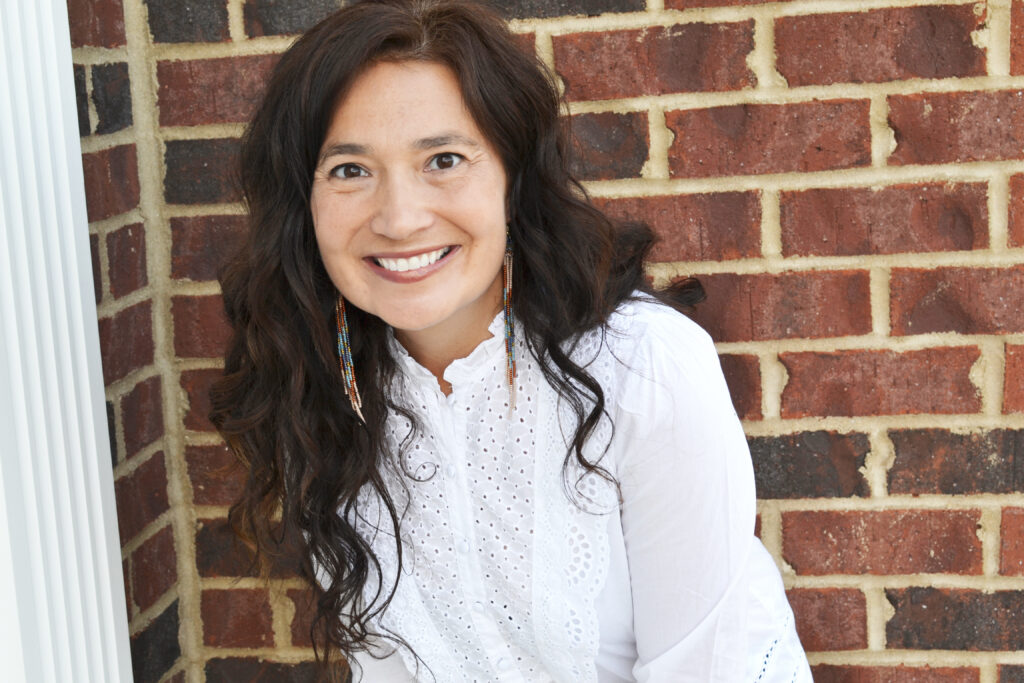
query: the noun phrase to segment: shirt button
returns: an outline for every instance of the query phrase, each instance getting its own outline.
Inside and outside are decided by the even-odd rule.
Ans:
[[[499,670],[506,671],[512,667],[512,663],[510,659],[506,657],[503,657],[498,660],[497,665]]]

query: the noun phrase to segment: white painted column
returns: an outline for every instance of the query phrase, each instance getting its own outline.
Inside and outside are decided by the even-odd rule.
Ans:
[[[98,340],[66,0],[0,0],[0,663],[3,681],[127,683],[131,680],[128,632]]]

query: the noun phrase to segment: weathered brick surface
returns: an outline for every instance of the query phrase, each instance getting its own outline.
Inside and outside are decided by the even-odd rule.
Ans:
[[[122,0],[68,0],[68,14],[72,47],[92,46],[103,47],[117,47],[125,44],[125,29]]]
[[[182,388],[185,392],[185,408],[183,422],[186,429],[201,431],[213,431],[214,429],[208,418],[211,408],[209,397],[209,390],[213,383],[223,375],[223,371],[216,369],[200,369],[181,372],[180,383]]]
[[[566,96],[571,100],[596,100],[680,92],[734,90],[752,86],[755,80],[746,63],[747,56],[753,48],[753,21],[715,24],[694,23],[665,27],[607,32],[593,32],[554,36],[553,41],[555,67],[566,86]]]
[[[132,125],[133,119],[131,104],[131,89],[127,63],[118,62],[92,66],[92,98],[98,119],[94,132],[98,134],[112,133]]]
[[[83,154],[83,170],[89,221],[102,220],[129,211],[138,205],[140,194],[136,150],[134,145],[122,145],[116,147],[92,153]]]
[[[890,164],[931,164],[1024,158],[1024,90],[1007,91],[935,93],[889,96],[889,125],[894,130],[897,147],[889,159]]]
[[[894,494],[925,494],[940,493],[954,495],[984,493],[1008,493],[1024,490],[1024,431],[1002,430],[962,434],[940,429],[892,430],[889,434],[895,450],[895,461],[888,473],[888,491]]]
[[[231,255],[240,247],[246,231],[246,219],[242,216],[229,215],[174,218],[170,222],[172,245],[171,277],[177,279],[190,279],[196,281],[213,280],[217,279],[220,271]]]
[[[820,171],[869,165],[871,158],[871,147],[868,121],[869,103],[850,99],[787,104],[748,104],[666,112],[666,123],[675,138],[669,151],[670,172],[673,177],[698,177]]]
[[[760,419],[762,415],[761,410],[761,395],[759,362],[756,356],[727,354],[719,356],[720,363],[732,398],[735,410],[741,419],[748,420]]]
[[[1010,184],[1009,230],[1008,241],[1010,247],[1024,247],[1024,174],[1019,174],[1011,177]]]
[[[818,665],[811,668],[815,683],[979,683],[981,674],[977,668],[934,668],[926,666],[865,666],[843,665]]]
[[[791,87],[848,82],[875,82],[915,78],[940,78],[976,76],[985,74],[985,52],[973,44],[971,34],[985,25],[985,16],[974,12],[974,6],[935,6],[883,9],[865,12],[817,14],[783,17],[775,20],[775,43],[777,55],[777,69]]]
[[[79,131],[80,136],[85,136],[91,134],[91,129],[88,98],[86,78],[86,67],[80,64],[73,64],[73,74],[76,96],[76,106]]]
[[[885,596],[895,609],[895,614],[886,624],[886,641],[889,648],[994,651],[1024,650],[1024,630],[1018,628],[1024,616],[1024,591],[1012,591],[1008,590],[985,592],[962,589],[940,589],[928,587],[915,587],[903,589],[888,589]]]
[[[231,505],[239,498],[244,482],[244,472],[238,461],[226,446],[188,446],[184,452],[195,505]]]
[[[166,526],[144,542],[131,556],[133,594],[136,605],[141,610],[146,610],[175,585],[177,581],[176,555],[172,527]]]
[[[218,295],[192,297],[182,296],[172,298],[171,310],[174,323],[174,348],[176,355],[183,358],[192,357],[222,357],[231,332],[225,317],[223,299]]]
[[[638,177],[648,157],[649,136],[647,115],[641,111],[622,114],[609,113],[584,114],[573,116],[571,121],[574,143],[573,169],[576,175],[583,180],[603,180]]]
[[[700,279],[707,293],[707,301],[696,309],[693,317],[717,342],[809,337],[833,337],[865,334],[871,331],[869,280],[867,271],[830,271],[748,275],[720,274],[703,275]]]
[[[128,460],[142,449],[163,436],[164,430],[162,393],[160,376],[154,376],[139,383],[120,400],[124,436],[125,456]]]
[[[315,683],[319,680],[314,662],[288,663],[276,662],[253,658],[217,658],[208,660],[205,665],[205,679],[207,683],[237,683],[243,681],[250,683]]]
[[[229,40],[228,12],[226,0],[190,0],[184,3],[179,0],[145,0],[150,31],[154,42],[161,43],[216,42]]]
[[[89,237],[93,284],[95,302],[98,304],[102,299],[103,293],[101,263],[100,258],[99,235],[91,234]]]
[[[201,592],[201,613],[203,625],[203,641],[206,646],[249,648],[270,646],[273,642],[272,615],[267,591],[263,589],[206,589]]]
[[[817,189],[781,193],[780,198],[783,255],[848,255],[970,250],[988,248],[987,186],[981,182],[951,185],[937,184],[892,186],[878,189],[862,188]]]
[[[174,140],[166,142],[165,151],[166,174],[164,179],[165,199],[169,204],[197,204],[236,201],[239,197],[235,169],[238,141],[234,139],[205,139],[201,140]]]
[[[1024,683],[1024,665],[998,665],[998,683]]]
[[[1024,75],[1024,0],[1013,0],[1011,7],[1011,73],[1017,75]]]
[[[1024,508],[1005,508],[1002,512],[1000,535],[1001,542],[1000,555],[1000,574],[1012,576],[1024,576]]]
[[[786,593],[793,610],[801,643],[806,651],[812,652],[863,649],[867,648],[866,601],[864,594],[859,589],[791,589]],[[843,614],[842,621],[835,618],[837,614]]]
[[[247,122],[261,96],[273,66],[277,60],[277,55],[258,55],[253,56],[177,61],[159,61],[157,66],[159,121],[162,126],[181,126],[223,123]]]
[[[135,223],[119,229],[107,235],[106,243],[108,262],[112,266],[108,269],[111,294],[116,298],[129,294],[148,284],[145,230],[143,223]]]
[[[718,261],[760,256],[760,233],[761,211],[759,196],[752,192],[723,192],[708,194],[618,198],[612,199],[596,198],[594,203],[609,215],[622,220],[644,221],[655,230],[659,239],[649,255],[652,262],[690,261]]]
[[[315,614],[316,606],[311,590],[304,590],[292,589],[287,592],[287,596],[292,602],[295,611],[291,627],[291,637],[293,645],[301,647],[312,647],[311,628],[312,621]]]
[[[117,435],[114,403],[108,399],[105,403],[108,432],[108,437],[111,449],[111,463],[112,467],[116,467],[119,461],[119,455],[120,449],[117,438]]]
[[[749,443],[754,468],[758,497],[762,499],[780,499],[863,496],[869,495],[868,485],[860,471],[870,448],[865,434],[842,434],[824,431],[814,431],[781,436],[751,437]]]
[[[1009,345],[1005,346],[1005,363],[1004,397],[1003,412],[1008,413],[1024,413],[1024,345]]]
[[[143,301],[119,312],[108,318],[99,319],[99,330],[104,381],[108,384],[152,363],[154,356],[154,349],[151,325],[151,305],[149,301]]]
[[[136,536],[143,528],[169,509],[167,490],[168,485],[164,453],[157,452],[130,474],[126,475],[115,481],[115,494],[117,505],[118,528],[122,546]]]
[[[977,535],[980,511],[916,510],[886,510],[882,511],[796,511],[783,513],[783,557],[799,575],[944,573],[965,574],[980,574],[982,569],[981,543]]]
[[[278,0],[247,0],[243,7],[246,33],[251,37],[300,33],[311,27],[340,6],[339,0],[306,0],[302,2],[282,2]]]
[[[130,643],[133,680],[137,683],[156,683],[170,670],[181,655],[178,636],[179,626],[178,601],[176,600],[139,632],[132,634]]]
[[[646,7],[644,0],[493,0],[492,4],[508,18],[543,18],[567,15],[584,15],[593,16],[610,12],[624,12],[643,11]]]
[[[1005,268],[975,268],[895,269],[890,276],[891,330],[894,335],[922,334],[932,332],[957,332],[971,334],[998,334],[1024,331],[1024,307],[1019,305],[1024,299],[1024,265]]]
[[[201,519],[197,521],[195,540],[196,566],[200,577],[250,577],[259,575],[258,567],[254,563],[254,557],[251,551],[238,539],[226,519]]]
[[[803,352],[783,353],[778,356],[790,376],[782,395],[781,413],[784,418],[831,415],[843,416],[930,413],[938,414],[975,413],[981,408],[980,397],[969,376],[970,370],[981,354],[976,347],[954,347],[902,352],[874,350],[830,352]]]

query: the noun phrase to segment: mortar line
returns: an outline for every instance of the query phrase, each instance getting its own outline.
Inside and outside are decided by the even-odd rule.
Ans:
[[[648,158],[641,172],[642,177],[649,179],[669,179],[669,152],[674,136],[665,123],[664,111],[659,106],[652,106],[648,113],[649,143]]]
[[[758,353],[760,369],[762,404],[762,423],[766,420],[778,420],[781,413],[781,396],[788,379],[788,374],[785,368],[779,360],[777,353],[770,349]]]
[[[788,84],[783,76],[777,70],[774,26],[775,16],[763,9],[754,15],[753,49],[747,59],[748,68],[754,73],[756,80],[756,88],[762,90],[780,89],[788,88]]]
[[[1003,340],[997,337],[980,340],[978,345],[981,350],[981,356],[976,364],[979,370],[976,384],[982,397],[982,413],[988,416],[997,418],[1002,416],[1004,378],[1005,368],[1005,348]]]
[[[888,621],[894,613],[894,609],[885,597],[884,589],[880,587],[868,587],[862,589],[865,599],[868,650],[875,651],[884,651],[886,646],[885,628]]]
[[[761,224],[761,231],[760,235],[762,256],[769,262],[781,263],[783,259],[780,196],[780,192],[776,189],[765,189],[760,192]]]
[[[230,43],[233,46],[247,41],[247,37],[244,22],[243,0],[227,0],[226,6],[228,17],[228,24]]]
[[[978,536],[982,546],[983,574],[987,577],[995,577],[999,575],[1000,559],[1000,539],[1001,507],[994,505],[986,505],[982,510]]]
[[[987,25],[988,36],[986,53],[987,69],[990,76],[1004,76],[1010,74],[1011,48],[1011,9],[1009,0],[988,0],[987,5],[988,10]]]
[[[886,95],[876,95],[871,97],[869,112],[869,116],[871,132],[871,146],[872,166],[879,168],[886,167],[888,159],[895,150],[897,145],[894,131],[888,123],[889,109]]]
[[[87,113],[89,121],[89,129],[86,138],[91,138],[94,131],[99,126],[99,118],[95,103],[93,96],[94,85],[93,84],[93,65],[87,64],[82,66],[84,73]]]
[[[1005,172],[995,172],[988,185],[987,204],[989,223],[989,241],[990,249],[995,252],[1001,252],[1008,249],[1009,231],[1009,174]]]
[[[890,273],[890,268],[883,266],[875,266],[869,269],[869,293],[873,335],[883,338],[890,336]]]
[[[886,429],[874,429],[868,435],[870,450],[866,458],[865,467],[865,478],[868,482],[873,499],[885,499],[888,495],[888,473],[895,461],[895,448]]]

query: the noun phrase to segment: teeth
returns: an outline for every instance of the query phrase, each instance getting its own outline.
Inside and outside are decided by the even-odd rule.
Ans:
[[[378,257],[374,259],[377,264],[386,269],[393,272],[405,272],[411,270],[416,270],[427,266],[433,264],[449,252],[450,248],[446,247],[432,252],[422,254],[408,258],[399,258],[395,259]]]

